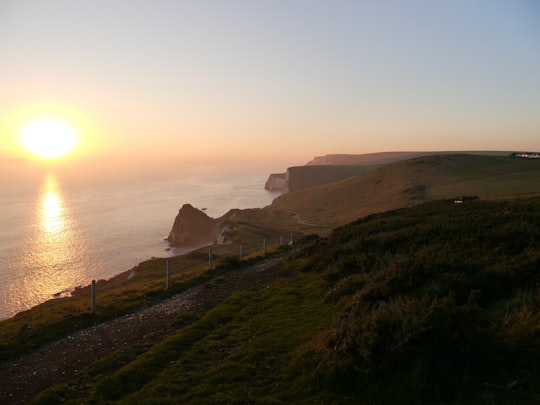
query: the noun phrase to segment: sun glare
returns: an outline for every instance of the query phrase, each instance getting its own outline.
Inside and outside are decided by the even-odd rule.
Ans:
[[[65,123],[57,119],[51,118],[43,118],[34,121],[25,126],[22,131],[20,137],[21,142],[28,151],[40,157],[48,159],[54,159],[66,155],[74,149],[76,142],[76,135],[74,130]]]

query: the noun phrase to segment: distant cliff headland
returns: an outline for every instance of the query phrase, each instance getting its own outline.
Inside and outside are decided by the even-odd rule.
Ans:
[[[332,154],[314,157],[313,159],[302,166],[295,166],[288,168],[286,172],[282,173],[274,173],[270,175],[265,185],[265,189],[275,191],[279,191],[284,194],[341,180],[355,175],[384,164],[399,160],[420,156],[424,152],[384,152],[382,153],[360,154]]]
[[[329,155],[316,157],[303,166],[292,166],[285,173],[270,174],[264,188],[271,190],[280,190],[282,195],[274,200],[271,205],[260,209],[232,210],[219,218],[212,218],[187,203],[180,209],[168,238],[170,245],[181,247],[205,244],[229,244],[244,238],[259,237],[263,234],[277,236],[292,233],[303,235],[313,233],[326,235],[333,229],[370,214],[416,205],[428,201],[442,199],[453,200],[457,196],[472,195],[482,198],[500,198],[506,196],[540,192],[540,165],[538,159],[519,159],[517,152],[393,152],[358,155]]]
[[[483,151],[473,152],[458,152],[444,151],[442,152],[387,152],[363,154],[332,154],[315,157],[303,166],[295,166],[288,168],[286,172],[270,174],[265,184],[265,189],[273,191],[279,191],[284,194],[322,185],[345,179],[393,162],[431,155],[465,154],[486,155],[507,155],[511,152],[487,152]],[[532,157],[532,152],[527,155]],[[514,152],[514,156],[519,155]]]

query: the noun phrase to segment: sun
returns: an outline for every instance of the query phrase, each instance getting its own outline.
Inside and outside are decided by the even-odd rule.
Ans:
[[[75,131],[69,125],[62,121],[55,118],[42,118],[31,122],[22,129],[20,136],[21,144],[30,152],[40,157],[48,159],[53,159],[61,157],[67,154],[73,150],[75,146],[77,138]]]

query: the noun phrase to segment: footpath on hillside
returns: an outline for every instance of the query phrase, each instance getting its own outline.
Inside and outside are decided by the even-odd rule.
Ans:
[[[203,314],[234,293],[242,291],[254,291],[265,287],[280,278],[279,263],[293,252],[289,251],[268,257],[260,262],[226,274],[221,280],[210,288],[199,285],[152,306],[143,308],[137,311],[77,332],[25,356],[0,364],[0,404],[22,404],[30,402],[38,393],[51,386],[70,381],[75,375],[93,362],[129,345],[138,344],[153,345],[159,342],[173,330],[173,321],[183,312]]]

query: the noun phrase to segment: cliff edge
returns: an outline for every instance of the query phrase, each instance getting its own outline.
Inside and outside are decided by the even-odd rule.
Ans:
[[[288,181],[289,175],[288,171],[284,173],[276,173],[270,174],[265,184],[265,189],[272,191],[279,191],[283,194],[289,193],[288,185]]]
[[[315,157],[304,165],[289,167],[285,173],[278,173],[270,174],[265,186],[266,190],[280,191],[282,195],[343,180],[383,166],[392,163],[430,155],[445,155],[464,154],[481,155],[506,156],[511,152],[491,151],[460,151],[424,152],[413,151],[409,152],[384,152],[361,154],[332,154]],[[529,152],[520,154],[528,157],[539,155]]]

